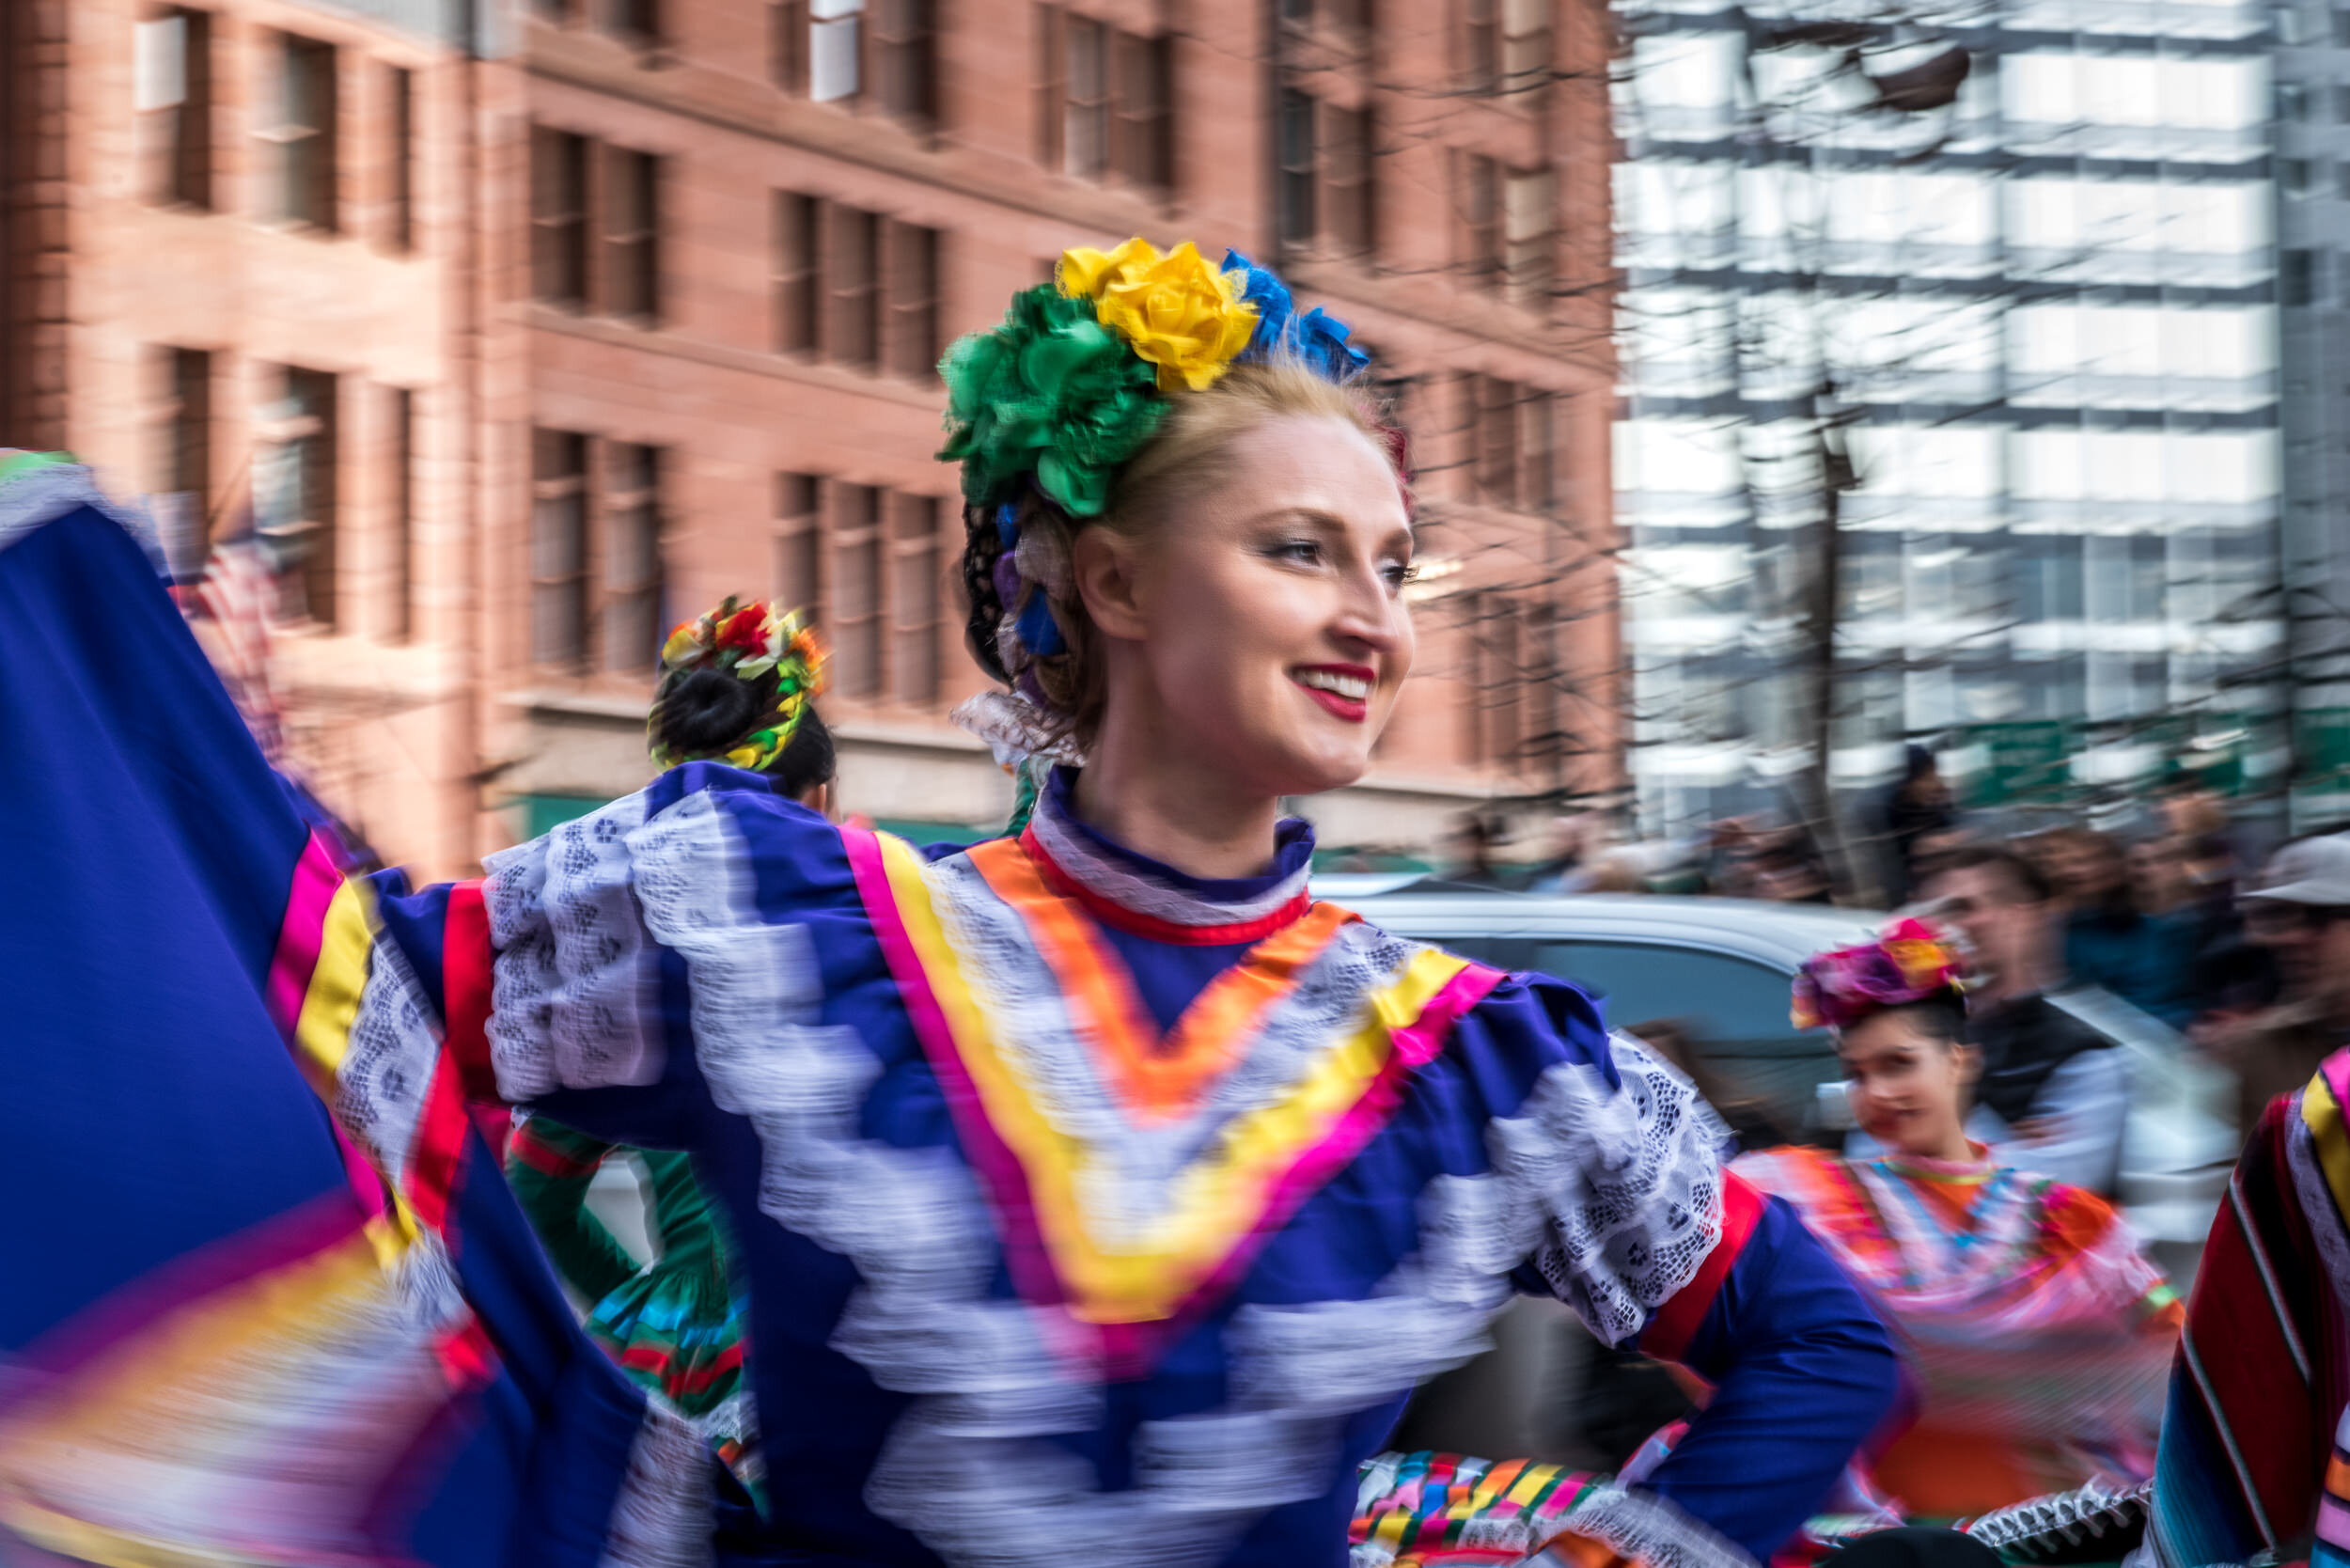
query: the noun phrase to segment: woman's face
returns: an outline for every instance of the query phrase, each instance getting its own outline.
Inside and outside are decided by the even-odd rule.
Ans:
[[[1224,481],[1173,507],[1129,542],[1132,598],[1106,613],[1088,596],[1094,619],[1113,643],[1112,706],[1124,698],[1119,662],[1137,665],[1153,697],[1154,720],[1171,726],[1186,754],[1261,793],[1307,794],[1344,786],[1362,776],[1413,659],[1415,635],[1402,595],[1414,544],[1399,486],[1380,448],[1361,430],[1324,416],[1285,416],[1266,420],[1232,441]]]
[[[1904,1011],[1874,1012],[1843,1031],[1838,1041],[1856,1123],[1887,1149],[1935,1158],[1951,1151],[1963,1137],[1966,1090],[1974,1075],[1976,1055],[1972,1047],[1943,1042],[1925,1030]]]

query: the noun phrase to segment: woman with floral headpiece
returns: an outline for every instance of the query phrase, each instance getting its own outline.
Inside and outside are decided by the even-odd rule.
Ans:
[[[758,1519],[726,1487],[713,1535],[727,1562],[1287,1568],[1346,1562],[1356,1474],[1418,1382],[1473,1355],[1515,1290],[1561,1296],[1605,1339],[1688,1363],[1716,1391],[1679,1450],[1634,1486],[1590,1483],[1554,1502],[1559,1560],[1734,1565],[1768,1556],[1813,1510],[1894,1400],[1896,1356],[1884,1326],[1789,1207],[1722,1168],[1725,1130],[1676,1073],[1606,1029],[1590,996],[1546,977],[1506,974],[1387,933],[1307,891],[1313,832],[1279,806],[1360,778],[1413,659],[1411,481],[1402,438],[1363,391],[1349,332],[1244,259],[1134,242],[1065,255],[1057,277],[947,354],[948,457],[962,466],[972,652],[1006,687],[965,715],[1038,785],[1021,833],[936,856],[788,801],[749,767],[772,739],[671,768],[644,791],[489,859],[485,880],[414,892],[393,872],[285,902],[296,950],[319,953],[290,1043],[421,1238],[448,1257],[478,1334],[434,1340],[535,1375],[530,1325],[505,1309],[504,1251],[465,1223],[478,1184],[452,1183],[448,1121],[413,1110],[411,1086],[515,1102],[614,1142],[688,1150],[741,1250],[748,1357],[774,1508]],[[529,1465],[535,1504],[570,1487],[621,1561],[668,1560],[712,1539],[697,1470],[661,1406],[592,1463]],[[714,636],[739,670],[783,654],[774,633],[728,622]],[[456,1538],[438,1513],[403,1545],[414,1554]]]
[[[763,1476],[751,1402],[742,1386],[743,1307],[724,1226],[683,1151],[633,1149],[591,1136],[543,1114],[519,1120],[504,1152],[507,1177],[562,1279],[588,1302],[586,1330],[633,1379],[660,1391],[704,1432],[715,1452],[749,1494],[764,1502]],[[729,597],[713,609],[679,626],[666,642],[647,732],[651,756],[665,766],[713,759],[767,777],[777,793],[822,815],[827,812],[836,772],[835,745],[812,700],[823,691],[827,655],[821,639],[798,610],[782,614]],[[641,1168],[651,1261],[641,1262],[595,1215],[588,1200],[598,1171],[616,1158]]]
[[[1997,1523],[2007,1542],[2046,1526],[2048,1545],[2077,1544],[2053,1532],[2140,1486],[2152,1472],[2169,1362],[2182,1319],[2180,1303],[2113,1210],[2093,1193],[1996,1165],[1964,1131],[1978,1053],[1963,1040],[1966,1009],[1958,960],[1922,922],[1903,918],[1875,941],[1820,953],[1803,964],[1794,987],[1794,1023],[1834,1029],[1856,1120],[1888,1152],[1862,1162],[1794,1146],[1745,1154],[1731,1164],[1732,1176],[1792,1205],[1894,1330],[1910,1374],[1904,1419],[1880,1432],[1782,1560],[1802,1561],[1827,1547],[1902,1525],[1969,1521],[2036,1499]],[[1490,1562],[1493,1544],[1540,1543],[1557,1528],[1557,1498],[1590,1482],[1554,1466],[1424,1452],[1382,1455],[1365,1467],[1354,1533],[1367,1544],[1393,1541],[1401,1568]],[[1636,1482],[1673,1456],[1694,1428],[1678,1422],[1646,1444],[1619,1478]],[[1991,1560],[1912,1533],[1875,1562],[1924,1544],[1928,1560]]]
[[[1797,1147],[1743,1155],[1732,1168],[1745,1180],[1793,1203],[1896,1331],[1916,1381],[1915,1423],[1856,1470],[1854,1493],[1911,1518],[1957,1518],[2088,1485],[2123,1491],[2151,1475],[2168,1367],[2184,1309],[2111,1205],[2088,1191],[1996,1163],[1964,1131],[1980,1055],[1964,1038],[1966,1004],[1958,958],[1920,921],[1902,919],[1872,943],[1820,953],[1803,964],[1794,987],[1794,1022],[1834,1029],[1855,1119],[1886,1153],[1860,1161]]]

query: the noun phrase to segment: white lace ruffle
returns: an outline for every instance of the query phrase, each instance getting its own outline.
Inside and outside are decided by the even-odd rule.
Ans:
[[[656,955],[649,949],[633,883],[628,837],[645,819],[645,797],[639,792],[530,841],[486,857],[485,906],[496,952],[489,1041],[501,1096],[524,1102],[557,1090],[652,1084],[662,1073]]]
[[[698,1568],[714,1560],[713,1459],[696,1425],[655,1396],[650,1396],[609,1519],[599,1568]]]
[[[342,1059],[337,1070],[332,1109],[340,1125],[395,1184],[405,1184],[413,1141],[442,1047],[440,1022],[399,944],[381,940],[372,946],[368,972]]]
[[[1512,1222],[1535,1221],[1538,1230],[1528,1252],[1546,1283],[1605,1342],[1621,1347],[1641,1332],[1653,1312],[1690,1281],[1721,1235],[1723,1152],[1728,1131],[1684,1077],[1627,1035],[1610,1041],[1621,1089],[1611,1090],[1597,1067],[1569,1061],[1547,1070],[1519,1116],[1495,1121],[1487,1136],[1495,1171],[1511,1189]]]
[[[141,509],[114,501],[100,489],[87,466],[70,463],[50,463],[0,482],[0,550],[4,550],[34,530],[82,507],[91,507],[122,526],[163,574],[166,571],[153,525]]]
[[[950,713],[950,723],[990,745],[1000,763],[1036,758],[1074,765],[1083,763],[1083,752],[1066,732],[1066,724],[1058,724],[1042,709],[1016,692],[992,690],[967,699]]]

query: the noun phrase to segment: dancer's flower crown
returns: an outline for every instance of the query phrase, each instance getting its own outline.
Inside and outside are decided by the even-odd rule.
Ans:
[[[796,609],[777,615],[762,603],[739,604],[731,595],[709,611],[674,628],[661,651],[659,682],[648,720],[649,749],[653,760],[666,769],[691,759],[665,744],[660,735],[665,704],[681,679],[690,671],[714,667],[747,682],[775,674],[776,698],[748,730],[714,760],[754,772],[771,765],[786,747],[813,699],[824,690],[828,654],[822,638]]]
[[[1964,1001],[1963,964],[1928,925],[1913,918],[1902,918],[1887,928],[1877,941],[1821,952],[1803,962],[1794,981],[1791,1018],[1796,1027],[1845,1028],[1876,1011],[1938,998]]]
[[[1073,520],[1097,517],[1105,507],[1114,473],[1149,441],[1174,395],[1213,385],[1233,364],[1277,357],[1294,358],[1334,382],[1351,381],[1367,368],[1370,356],[1348,342],[1349,329],[1318,308],[1300,316],[1279,277],[1228,249],[1221,268],[1211,265],[1189,240],[1163,254],[1148,240],[1134,237],[1108,253],[1083,247],[1063,252],[1054,282],[1016,294],[1001,326],[956,340],[939,366],[949,396],[943,459],[962,463],[965,501],[982,508],[1012,501],[1029,485]]]

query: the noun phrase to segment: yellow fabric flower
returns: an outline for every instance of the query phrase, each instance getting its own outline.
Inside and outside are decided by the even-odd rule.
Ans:
[[[1105,254],[1087,247],[1063,252],[1057,278],[1062,294],[1094,301],[1099,322],[1122,337],[1139,357],[1155,367],[1159,391],[1199,390],[1214,383],[1250,341],[1257,322],[1257,308],[1242,299],[1246,274],[1220,272],[1187,241],[1163,255],[1148,241],[1137,236]]]

